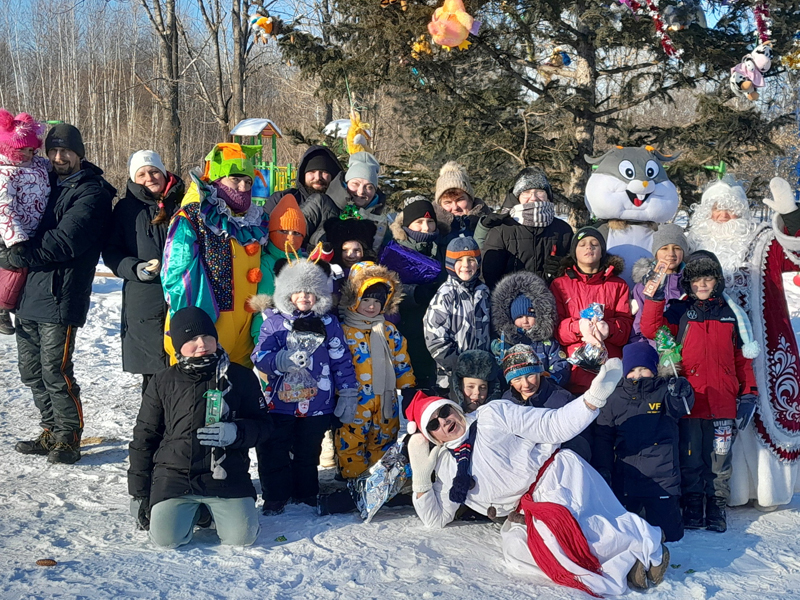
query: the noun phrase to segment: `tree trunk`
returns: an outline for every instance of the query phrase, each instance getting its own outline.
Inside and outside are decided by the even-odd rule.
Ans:
[[[231,126],[235,125],[245,117],[244,105],[246,60],[248,39],[246,26],[247,22],[247,14],[242,15],[242,0],[232,0],[231,7],[231,22],[233,33],[233,64],[231,81],[232,87]]]

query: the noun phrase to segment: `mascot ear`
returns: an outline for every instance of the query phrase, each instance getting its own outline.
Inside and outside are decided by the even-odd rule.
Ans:
[[[605,158],[614,150],[611,150],[596,158],[594,158],[588,155],[584,155],[584,159],[588,164],[592,165],[596,165],[602,162],[604,158]]]
[[[663,163],[670,162],[675,160],[681,156],[681,151],[674,154],[668,155],[663,154],[651,146],[644,146],[644,149],[653,154],[657,159]]]

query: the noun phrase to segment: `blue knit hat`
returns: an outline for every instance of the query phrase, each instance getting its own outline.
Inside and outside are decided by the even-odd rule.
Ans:
[[[536,316],[535,310],[531,301],[526,295],[520,294],[511,302],[510,311],[512,320],[515,320],[520,317],[525,316],[530,316],[535,318]]]
[[[480,268],[481,257],[481,253],[476,241],[471,237],[460,235],[449,242],[446,252],[445,261],[445,265],[449,273],[457,277],[455,270],[455,263],[460,259],[464,257],[472,257],[476,259]]]
[[[648,369],[655,375],[657,374],[659,358],[657,351],[647,342],[634,342],[623,347],[623,371],[626,376],[632,370],[637,367],[644,367]]]
[[[511,347],[504,355],[502,362],[503,373],[507,383],[510,383],[515,378],[532,374],[541,374],[544,370],[542,363],[531,346],[523,344],[518,344]]]

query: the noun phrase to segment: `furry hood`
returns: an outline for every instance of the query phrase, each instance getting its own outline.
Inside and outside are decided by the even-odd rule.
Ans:
[[[470,377],[486,380],[488,384],[488,394],[486,402],[500,397],[502,393],[499,365],[492,354],[483,350],[467,350],[458,356],[457,365],[450,377],[450,399],[459,404],[466,413],[468,403],[463,395],[462,386],[463,378]]]
[[[557,313],[555,299],[543,279],[536,275],[527,271],[518,271],[507,275],[498,283],[492,294],[492,323],[497,335],[504,335],[507,344],[528,344],[532,341],[543,341],[552,337],[557,321]],[[536,315],[536,323],[533,329],[526,335],[519,332],[511,317],[511,304],[518,295],[524,295],[530,300]]]
[[[403,218],[403,212],[399,211],[390,226],[390,230],[395,241],[400,242],[404,242],[408,240],[408,237],[402,226]],[[438,211],[436,211],[437,225],[439,236],[437,243],[441,243],[445,236],[450,232],[450,228],[448,224],[439,219]],[[434,210],[438,205],[434,203]]]
[[[642,257],[635,262],[632,268],[632,279],[634,283],[644,283],[648,274],[655,264],[655,260],[650,258]]]
[[[396,314],[403,296],[401,283],[398,274],[381,265],[370,265],[359,269],[354,266],[347,281],[342,285],[339,305],[341,309],[355,309],[365,289],[371,285],[381,282],[386,284],[390,287],[391,291],[387,304],[383,307],[382,314],[387,315]]]
[[[452,223],[455,218],[453,214],[445,210],[438,201],[433,203],[434,209],[435,210],[437,223],[442,223],[446,225],[448,229],[452,229]],[[473,201],[473,206],[471,210],[466,213],[465,217],[480,216],[491,213],[491,209],[480,199],[476,198]]]
[[[624,260],[619,256],[611,254],[607,254],[601,263],[600,273],[604,273],[610,266],[612,269],[608,276],[620,276],[624,269]],[[569,256],[562,259],[558,274],[560,276],[565,274],[573,268],[576,264],[575,260]]]
[[[291,315],[297,310],[291,302],[291,295],[298,292],[307,292],[316,295],[316,302],[311,312],[318,316],[326,315],[332,308],[332,300],[327,276],[323,269],[313,262],[305,259],[299,259],[288,263],[280,270],[275,279],[275,292],[273,296],[261,295],[255,296],[249,300],[248,305],[254,310],[262,312],[266,309],[274,307],[285,314]]]

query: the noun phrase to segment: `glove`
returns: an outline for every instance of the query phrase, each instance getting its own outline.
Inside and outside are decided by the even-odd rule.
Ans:
[[[278,352],[276,356],[276,369],[283,373],[294,372],[306,368],[308,361],[308,353],[304,351],[291,351],[284,349]]]
[[[550,255],[546,257],[544,264],[543,271],[546,280],[550,280],[555,279],[558,275],[559,270],[561,265],[562,257],[553,255]]]
[[[338,391],[338,400],[333,414],[339,419],[342,424],[350,424],[354,422],[358,401],[358,390],[354,388],[348,388]]]
[[[432,488],[432,477],[438,458],[439,453],[443,446],[435,446],[430,450],[430,442],[420,433],[415,433],[410,438],[408,445],[408,450],[409,460],[412,471],[412,488],[415,493],[422,493],[426,492]]]
[[[235,442],[237,437],[238,429],[237,425],[232,422],[220,422],[197,429],[196,433],[200,444],[206,446],[212,446],[222,448],[229,446]]]
[[[492,213],[482,217],[479,222],[486,228],[492,228],[501,225],[505,219],[507,215],[501,214]]]
[[[741,431],[745,430],[752,420],[757,406],[757,397],[752,394],[743,394],[738,400],[737,406],[736,425],[738,430]]]
[[[158,277],[158,272],[153,272],[146,270],[149,266],[149,262],[141,262],[136,265],[136,274],[138,279],[142,282],[148,282],[153,280]]]
[[[618,358],[611,358],[603,365],[587,391],[583,396],[583,400],[590,405],[598,409],[603,407],[606,403],[608,397],[612,394],[623,375],[622,361]]]
[[[672,395],[676,397],[688,397],[693,394],[693,389],[687,379],[683,377],[670,377],[668,384],[669,390]]]
[[[791,186],[785,179],[778,177],[774,177],[770,182],[770,188],[773,199],[764,198],[763,203],[779,214],[784,215],[794,212],[798,208],[795,200],[795,196]]]
[[[130,510],[131,514],[137,521],[138,529],[143,530],[149,530],[150,524],[150,504],[149,497],[133,497],[130,501]]]

